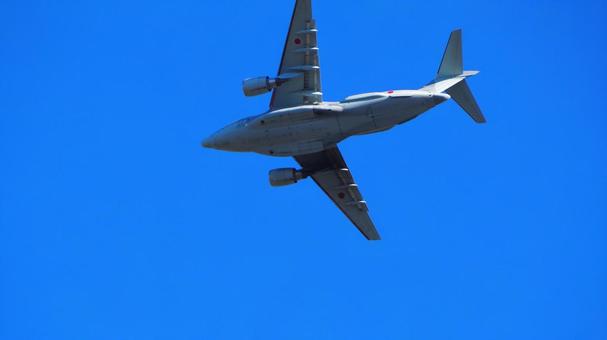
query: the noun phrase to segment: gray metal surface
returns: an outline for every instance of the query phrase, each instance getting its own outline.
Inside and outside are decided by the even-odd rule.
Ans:
[[[301,77],[294,78],[274,90],[270,104],[270,109],[275,110],[288,107],[322,102],[319,59],[318,55],[317,30],[315,21],[312,16],[312,9],[311,0],[298,0],[295,5],[284,48],[278,73],[278,77],[285,74],[300,73]]]
[[[349,169],[337,147],[335,147],[313,154],[304,155],[294,157],[301,166],[304,173],[311,173],[311,176],[316,183],[336,205],[351,221],[368,240],[379,240],[380,236],[368,214],[368,209],[367,204],[364,200],[351,174]]]
[[[203,146],[220,150],[240,152],[253,152],[274,156],[293,156],[303,169],[276,169],[270,172],[270,183],[275,186],[294,184],[307,177],[311,177],[326,194],[362,233],[368,240],[379,240],[379,235],[369,215],[367,206],[337,146],[341,142],[349,137],[385,131],[415,118],[430,109],[452,98],[477,122],[486,122],[466,82],[466,78],[476,75],[479,71],[464,71],[462,61],[461,30],[452,32],[435,79],[419,90],[401,90],[369,93],[354,95],[337,102],[323,102],[321,90],[316,25],[312,17],[311,0],[297,0],[288,33],[277,78],[262,77],[246,79],[243,83],[243,90],[246,95],[256,95],[273,90],[269,111],[260,115],[248,117],[228,125],[203,141]]]

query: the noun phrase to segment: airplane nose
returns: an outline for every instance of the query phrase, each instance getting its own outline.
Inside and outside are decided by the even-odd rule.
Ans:
[[[206,138],[202,140],[201,145],[206,148],[210,148],[211,144],[209,138]]]
[[[208,137],[202,141],[202,146],[206,148],[216,149],[221,150],[227,150],[232,147],[233,141],[233,135],[231,129],[223,129],[219,131]]]
[[[242,136],[244,131],[246,134],[246,130],[241,129],[239,121],[236,123],[232,124],[225,127],[216,132],[205,139],[201,143],[203,147],[226,151],[239,151],[242,146]]]
[[[201,143],[203,147],[208,148],[214,148],[215,144],[214,136],[212,136],[205,138]]]

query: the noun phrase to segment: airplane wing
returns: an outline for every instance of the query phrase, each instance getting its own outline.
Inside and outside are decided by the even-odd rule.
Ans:
[[[318,52],[316,23],[312,16],[311,0],[297,0],[291,21],[285,44],[277,78],[285,81],[282,85],[274,89],[270,105],[271,111],[283,108],[322,102],[322,98]]]
[[[368,240],[379,240],[380,237],[373,223],[368,214],[368,208],[338,148],[334,147],[317,153],[308,154],[294,157],[297,162],[302,166],[304,172],[312,173],[311,176],[316,183],[359,230]]]

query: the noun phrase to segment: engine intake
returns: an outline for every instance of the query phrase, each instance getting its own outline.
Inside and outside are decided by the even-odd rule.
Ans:
[[[297,170],[293,168],[282,168],[278,169],[274,169],[269,172],[269,176],[270,184],[275,187],[280,186],[284,186],[294,184],[301,179],[305,178],[301,170]]]
[[[245,96],[255,96],[263,94],[268,92],[280,85],[279,80],[267,76],[263,77],[250,78],[243,80],[242,88]]]

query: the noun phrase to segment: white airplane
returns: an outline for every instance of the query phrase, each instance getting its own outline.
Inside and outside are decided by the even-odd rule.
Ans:
[[[353,95],[337,102],[324,101],[322,95],[316,23],[312,16],[311,0],[296,0],[295,6],[277,76],[252,78],[243,80],[243,91],[246,96],[254,96],[273,91],[269,111],[259,115],[242,119],[223,128],[203,141],[204,147],[228,151],[254,152],[272,156],[291,156],[299,163],[301,169],[287,168],[271,170],[268,176],[273,187],[293,184],[310,176],[368,240],[379,240],[380,236],[368,214],[368,207],[337,145],[350,136],[381,132],[411,120],[437,105],[452,98],[478,123],[484,123],[485,119],[466,82],[466,78],[476,75],[479,71],[463,71],[461,29],[452,32],[435,79],[418,90],[401,90]]]

